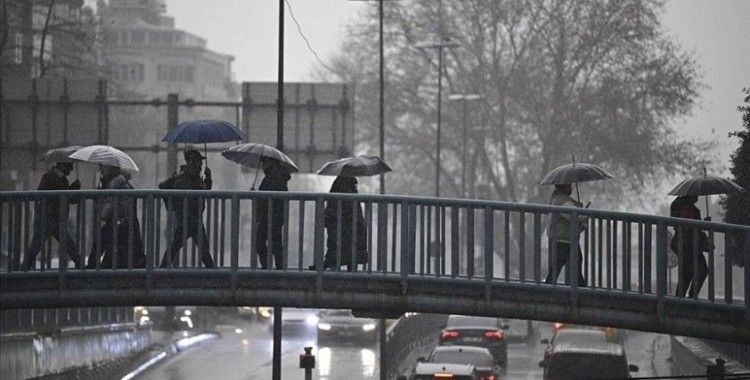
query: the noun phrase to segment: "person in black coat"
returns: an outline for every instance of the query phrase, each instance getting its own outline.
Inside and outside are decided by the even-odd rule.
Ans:
[[[256,248],[262,268],[266,269],[269,268],[268,255],[269,245],[271,250],[275,264],[275,268],[279,269],[283,269],[284,265],[283,258],[283,250],[282,229],[284,222],[284,218],[285,200],[276,198],[270,198],[272,203],[270,211],[269,208],[269,198],[260,198],[258,204],[256,227]],[[288,191],[288,182],[291,178],[290,172],[285,168],[274,160],[268,160],[263,163],[264,177],[258,189],[260,191]],[[269,224],[269,211],[271,212],[271,230],[270,243],[268,234]]]
[[[361,205],[357,202],[343,200],[341,201],[330,201],[326,203],[324,225],[327,233],[326,250],[323,265],[325,269],[340,265],[346,267],[349,272],[353,270],[352,244],[354,243],[357,255],[356,260],[357,265],[366,265],[368,261],[367,246],[367,232]],[[358,194],[357,181],[355,177],[339,176],[334,181],[330,190],[331,193],[341,193]],[[352,220],[356,211],[356,239],[354,239]],[[341,219],[338,219],[339,207],[341,211]]]
[[[104,223],[99,232],[100,242],[94,241],[88,260],[87,268],[92,269],[97,267],[97,264],[101,258],[100,268],[116,268],[127,269],[132,261],[133,268],[141,268],[145,266],[144,244],[142,239],[140,225],[137,216],[137,202],[135,198],[123,196],[113,197],[109,196],[104,198],[98,209],[98,216]],[[129,173],[121,170],[118,166],[99,165],[101,174],[99,189],[112,190],[132,190],[133,188],[129,181],[131,177]]]
[[[165,268],[169,265],[178,266],[179,252],[183,245],[183,232],[197,245],[201,242],[199,249],[203,264],[208,268],[213,268],[214,264],[209,249],[209,240],[204,227],[202,215],[205,208],[205,203],[202,199],[195,197],[189,197],[187,201],[187,215],[184,214],[184,205],[182,197],[173,197],[171,204],[174,224],[170,248],[165,252],[160,267]],[[173,176],[158,185],[162,189],[201,190],[210,190],[212,185],[211,171],[207,166],[204,171],[205,179],[201,178],[200,173],[202,166],[202,160],[206,158],[197,151],[191,149],[184,153],[186,164],[182,166],[179,174]],[[182,224],[187,218],[187,225]]]
[[[698,240],[697,254],[695,253],[693,241],[694,228],[690,226],[685,226],[682,230],[681,238],[677,232],[670,242],[670,247],[678,256],[680,263],[680,273],[676,293],[676,297],[684,297],[689,291],[689,296],[692,297],[699,292],[706,279],[708,272],[708,267],[705,257],[702,252],[708,250],[709,241],[704,231],[699,233]],[[701,220],[700,211],[695,205],[698,200],[698,196],[680,196],[675,199],[670,206],[670,216],[674,217]],[[697,282],[693,282],[694,278],[694,259],[697,259],[698,267]],[[710,221],[710,217],[706,217],[706,221]]]
[[[35,207],[34,228],[33,236],[21,266],[21,270],[28,271],[33,267],[38,254],[49,237],[53,237],[60,242],[60,220],[61,222],[59,199],[55,197],[51,197],[36,203]],[[78,179],[69,184],[67,177],[73,169],[73,162],[58,162],[44,174],[38,186],[37,190],[79,190],[81,185]],[[71,237],[69,232],[65,231],[66,253],[79,269],[82,265],[81,259],[77,252],[77,246],[75,240]],[[79,201],[75,198],[69,198],[69,202],[73,204]]]

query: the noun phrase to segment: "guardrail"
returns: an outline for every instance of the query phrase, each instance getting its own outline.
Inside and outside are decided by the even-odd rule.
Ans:
[[[270,263],[273,249],[259,251],[264,234],[271,248],[281,240],[279,271],[324,274],[323,263],[334,265],[326,271],[394,275],[406,279],[411,276],[483,281],[487,293],[499,281],[514,284],[566,286],[574,305],[581,288],[665,298],[675,297],[668,293],[668,230],[678,236],[678,252],[692,245],[692,260],[678,260],[678,274],[685,265],[692,265],[692,281],[700,282],[702,248],[706,247],[706,286],[690,295],[693,301],[743,307],[750,314],[750,304],[735,298],[749,299],[750,282],[737,286],[734,279],[747,278],[750,266],[740,269],[733,266],[731,241],[743,242],[746,262],[750,261],[750,227],[641,214],[507,202],[380,195],[243,191],[100,190],[48,192],[0,192],[0,245],[9,255],[2,273],[18,272],[37,231],[56,231],[63,243],[54,251],[48,242],[40,255],[40,265],[29,269],[33,273],[53,271],[63,280],[67,273],[179,270],[201,268],[211,262],[215,268],[230,271],[274,271],[273,265],[261,265],[260,251]],[[555,260],[560,244],[551,244],[545,232],[548,218],[565,217],[581,223],[571,223],[567,235],[571,245],[567,256]],[[545,279],[550,270],[555,273],[559,262],[578,262],[576,252],[581,249],[581,266],[568,266],[565,277]],[[93,252],[105,251],[105,260],[89,260],[88,267],[67,268],[71,257],[98,257]],[[50,213],[38,212],[58,203],[60,216],[50,223]],[[276,232],[273,223],[283,220],[283,226]],[[195,236],[195,244],[188,244],[188,236]],[[200,260],[205,250],[211,259]],[[53,266],[55,253],[62,259]],[[189,231],[194,226],[206,234]],[[572,281],[581,275],[586,282]],[[708,243],[700,243],[704,232]],[[175,252],[174,256],[164,254],[165,250]],[[683,237],[692,235],[692,244]]]

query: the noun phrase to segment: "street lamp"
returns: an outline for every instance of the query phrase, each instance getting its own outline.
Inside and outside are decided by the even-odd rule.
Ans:
[[[440,165],[441,133],[441,124],[442,82],[443,50],[449,48],[458,47],[459,44],[450,40],[449,38],[443,37],[441,41],[420,43],[414,46],[421,49],[438,49],[438,81],[437,122],[436,153],[436,165],[435,188],[435,196],[440,197]]]
[[[448,97],[449,100],[462,102],[462,152],[461,196],[461,197],[465,199],[466,185],[467,142],[468,138],[467,133],[467,101],[482,99],[482,96],[478,94],[453,94]]]

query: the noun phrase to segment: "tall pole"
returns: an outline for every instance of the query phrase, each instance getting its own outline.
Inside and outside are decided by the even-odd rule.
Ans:
[[[385,161],[385,146],[384,141],[385,137],[384,128],[384,52],[383,31],[384,17],[383,0],[379,0],[379,138],[380,158]],[[380,174],[379,178],[380,182],[380,193],[385,194],[385,178],[384,174]]]
[[[462,100],[463,115],[462,118],[462,178],[461,197],[465,199],[466,187],[466,181],[467,143],[467,97],[464,96]]]
[[[276,147],[282,152],[284,148],[283,139],[284,96],[284,15],[284,0],[279,0],[279,30],[278,53],[278,72],[277,95],[277,136]],[[273,336],[272,380],[281,380],[281,358],[282,324],[282,307],[274,307]]]

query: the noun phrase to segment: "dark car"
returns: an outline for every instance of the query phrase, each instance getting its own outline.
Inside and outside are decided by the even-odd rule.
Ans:
[[[358,318],[354,316],[350,310],[327,310],[321,313],[317,326],[318,330],[318,341],[319,345],[335,340],[351,342],[355,340],[361,342],[373,344],[377,341],[377,323],[374,319],[366,318]]]
[[[502,319],[489,317],[480,317],[456,315],[450,315],[445,329],[440,332],[439,344],[447,346],[451,345],[474,346],[487,348],[493,356],[498,364],[502,366],[507,366],[507,341],[503,329],[509,326],[503,324]]]
[[[482,347],[470,346],[439,346],[434,349],[428,357],[425,362],[430,363],[464,364],[474,366],[475,372],[480,380],[499,380],[502,369],[498,364],[488,349]]]
[[[624,350],[620,344],[606,342],[559,342],[554,344],[552,352],[538,364],[544,369],[544,380],[568,380],[597,378],[598,379],[621,379],[630,377],[629,372],[638,372],[638,367],[634,365],[628,365]]]
[[[562,345],[569,345],[574,344],[581,347],[596,345],[607,342],[606,336],[604,332],[600,330],[573,328],[567,328],[556,332],[552,339],[553,340],[543,339],[540,342],[547,345],[544,351],[544,357],[547,358],[554,352],[555,346]]]

